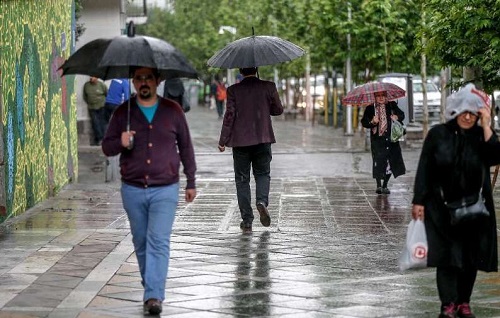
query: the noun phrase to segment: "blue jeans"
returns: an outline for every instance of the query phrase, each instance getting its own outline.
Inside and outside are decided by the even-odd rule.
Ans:
[[[158,187],[141,188],[122,183],[121,191],[122,201],[130,223],[132,238],[144,288],[144,301],[153,298],[163,301],[165,298],[165,287],[169,263],[170,251],[170,239],[178,202],[179,190],[179,183]]]
[[[262,202],[266,207],[269,203],[270,179],[270,164],[272,159],[271,144],[267,143],[243,147],[233,147],[232,151],[238,204],[243,222],[252,224],[254,217],[251,202],[250,175],[250,169],[252,168],[255,181],[256,202]]]

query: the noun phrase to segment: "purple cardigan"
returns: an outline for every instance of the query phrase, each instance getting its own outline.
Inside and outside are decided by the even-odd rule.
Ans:
[[[187,189],[195,188],[195,177],[196,167],[194,151],[187,122],[183,111],[178,104],[172,101],[158,97],[160,102],[151,124],[147,120],[137,104],[136,99],[132,96],[130,112],[130,130],[136,131],[133,149],[129,150],[121,146],[121,135],[127,126],[127,101],[119,106],[112,115],[106,134],[102,142],[102,150],[106,156],[114,156],[120,154],[120,170],[123,182],[135,186],[142,187],[168,185],[179,181],[180,161],[182,163],[187,180]]]
[[[273,82],[258,79],[257,77],[245,77],[241,82],[230,86],[227,90],[227,101],[225,113],[219,141],[219,145],[231,147],[239,147],[255,145],[265,143],[276,143],[272,125],[271,116],[277,116],[283,114],[283,108],[276,86]]]

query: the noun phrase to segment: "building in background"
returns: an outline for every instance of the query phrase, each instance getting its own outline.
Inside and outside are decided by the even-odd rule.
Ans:
[[[123,34],[126,27],[126,20],[127,0],[86,0],[82,2],[83,6],[79,23],[84,24],[85,30],[76,43],[76,49],[77,49],[89,42],[98,38],[112,38]],[[78,138],[79,145],[89,145],[92,137],[92,131],[89,113],[82,96],[83,86],[90,77],[82,75],[75,75],[75,88],[77,100]]]

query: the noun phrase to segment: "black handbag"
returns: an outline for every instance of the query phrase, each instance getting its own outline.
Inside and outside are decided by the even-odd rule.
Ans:
[[[441,187],[441,197],[449,212],[450,217],[450,221],[453,226],[464,224],[483,218],[489,217],[490,213],[486,208],[482,192],[482,186],[477,193],[471,195],[467,195],[456,201],[447,202],[444,196],[443,190]],[[462,189],[465,189],[466,182],[464,173],[461,173],[466,169],[463,162],[464,152],[464,145],[463,140],[459,140],[456,145],[455,166],[455,170],[459,172],[458,180],[455,179],[453,183],[458,183]],[[485,172],[482,168],[481,175],[481,184],[483,184],[485,176]]]
[[[461,200],[449,202],[444,202],[449,211],[450,215],[450,220],[452,225],[457,225],[476,220],[482,218],[491,216],[485,205],[483,197],[481,193],[482,188],[477,194],[467,196],[462,198]]]

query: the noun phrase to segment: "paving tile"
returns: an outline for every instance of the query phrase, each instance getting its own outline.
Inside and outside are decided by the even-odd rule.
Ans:
[[[310,123],[275,121],[277,141],[273,146],[272,178],[269,209],[273,224],[268,228],[261,227],[256,210],[252,235],[241,235],[239,227],[240,218],[236,199],[231,153],[218,154],[214,149],[221,122],[201,108],[188,113],[199,168],[197,174],[198,197],[191,204],[184,203],[182,190],[172,237],[170,265],[163,316],[174,317],[354,317],[436,317],[439,304],[435,283],[435,273],[433,269],[399,272],[397,262],[410,218],[412,188],[419,150],[403,150],[409,173],[390,181],[391,195],[377,196],[371,174],[371,154],[364,150],[364,136],[345,137],[341,131],[325,126],[311,127]],[[141,279],[130,236],[130,227],[121,203],[118,183],[102,183],[102,176],[82,175],[80,183],[70,184],[59,193],[34,207],[22,217],[0,227],[0,253],[4,254],[0,268],[0,317],[79,317],[143,317]],[[479,273],[471,304],[479,317],[500,317],[500,273]],[[496,204],[500,206],[500,196],[495,196]]]

